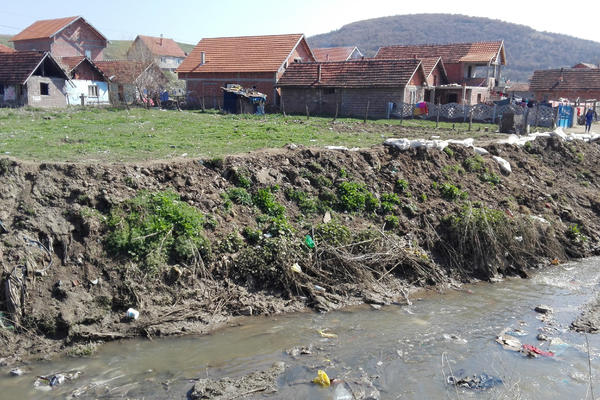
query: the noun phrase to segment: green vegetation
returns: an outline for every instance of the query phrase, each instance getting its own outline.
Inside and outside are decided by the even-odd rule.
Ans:
[[[248,193],[246,189],[242,187],[232,188],[227,190],[226,194],[227,194],[228,198],[236,204],[243,205],[252,205],[252,196]]]
[[[395,188],[396,192],[401,193],[405,193],[408,191],[409,185],[408,181],[404,179],[401,178],[396,181]]]
[[[486,171],[479,175],[479,177],[482,182],[486,182],[491,184],[493,185],[497,185],[501,183],[501,179],[500,176],[495,173],[491,172],[488,172],[486,168]]]
[[[303,191],[300,191],[290,187],[285,192],[287,198],[295,202],[299,208],[302,213],[308,214],[312,214],[317,212],[321,212],[327,209],[328,207],[325,203],[317,199]]]
[[[466,171],[473,172],[480,172],[484,170],[485,170],[485,162],[483,158],[479,155],[474,155],[476,156],[470,157],[468,158],[463,161],[463,167],[464,167]]]
[[[339,208],[344,211],[352,212],[365,210],[369,212],[375,211],[379,206],[379,202],[371,192],[370,193],[364,184],[355,182],[342,182],[337,186],[337,191],[339,204]]]
[[[134,108],[127,110],[107,108],[84,108],[75,107],[62,110],[0,109],[0,142],[3,151],[17,158],[42,161],[133,161],[183,157],[204,158],[206,166],[219,170],[223,167],[223,156],[265,148],[282,147],[290,143],[312,146],[339,145],[350,147],[366,147],[381,143],[385,138],[396,136],[400,122],[396,120],[369,121],[364,125],[360,119],[339,118],[333,125],[330,118],[312,117],[308,120],[274,114],[264,116],[246,115],[224,115],[211,111],[203,113],[199,111],[159,111],[154,109]],[[435,130],[435,121],[407,120],[403,122],[403,135],[410,138],[422,137],[427,130]],[[450,124],[435,131],[439,135],[458,138],[469,136],[465,125],[457,124],[462,133],[449,130]],[[330,186],[330,181],[323,176],[319,185]],[[339,176],[346,179],[348,173],[340,169]],[[243,180],[235,185],[248,188]]]
[[[433,188],[438,189],[443,198],[451,201],[459,199],[463,199],[463,200],[468,198],[468,193],[465,191],[463,191],[458,187],[450,183],[446,183],[438,184],[437,182],[433,182]]]
[[[449,147],[444,147],[443,152],[449,156],[450,158],[454,157],[454,151]]]
[[[152,274],[157,273],[161,266],[170,261],[177,262],[192,262],[200,257],[207,257],[210,252],[210,245],[203,235],[204,215],[195,208],[180,200],[179,196],[173,192],[167,191],[153,193],[141,192],[135,197],[122,203],[111,210],[107,223],[109,232],[106,242],[108,251],[115,255],[125,255],[140,263],[143,271]]]
[[[383,214],[392,213],[397,205],[402,205],[402,202],[399,196],[395,193],[385,193],[381,195],[380,201],[381,205],[381,209]]]
[[[566,235],[572,240],[578,242],[584,242],[587,240],[587,236],[586,236],[582,233],[580,228],[578,224],[571,224],[567,230]]]
[[[393,229],[398,227],[400,223],[399,221],[399,217],[394,215],[387,215],[384,220],[385,220],[385,229]]]
[[[327,223],[319,224],[315,229],[315,240],[319,243],[326,243],[332,246],[339,246],[347,244],[350,242],[352,236],[350,230],[345,226],[333,221]]]

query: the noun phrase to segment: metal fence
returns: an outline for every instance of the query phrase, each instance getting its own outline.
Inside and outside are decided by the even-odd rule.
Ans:
[[[504,113],[510,112],[516,115],[524,115],[527,119],[527,124],[534,126],[552,127],[555,121],[556,115],[556,111],[552,107],[536,105],[530,108],[511,104],[499,106],[482,104],[472,105],[463,105],[455,103],[451,103],[438,105],[433,103],[427,103],[428,110],[428,114],[418,114],[423,109],[418,107],[414,104],[401,103],[395,105],[390,115],[397,118],[412,118],[458,122],[469,122],[498,123]]]

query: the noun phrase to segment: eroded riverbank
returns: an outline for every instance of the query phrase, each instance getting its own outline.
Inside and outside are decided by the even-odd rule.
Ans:
[[[566,142],[556,137],[538,139],[523,147],[493,144],[487,147],[491,154],[505,158],[513,168],[510,174],[502,173],[490,156],[479,156],[470,148],[450,146],[444,151],[423,148],[401,151],[380,146],[358,152],[293,147],[219,159],[140,164],[34,164],[2,159],[1,220],[4,226],[0,246],[3,269],[1,355],[8,364],[63,352],[86,355],[94,342],[127,338],[206,333],[241,316],[271,315],[310,309],[324,311],[364,302],[378,306],[394,302],[406,303],[410,287],[453,284],[505,275],[527,275],[531,267],[562,263],[571,258],[588,256],[597,252],[600,204],[597,194],[600,182],[596,166],[600,152],[596,143]],[[128,307],[141,311],[137,321],[124,318]],[[154,225],[152,217],[166,209],[175,211]],[[191,227],[191,236],[177,236],[180,226]],[[11,275],[11,290],[5,289]],[[136,221],[147,223],[142,230]]]

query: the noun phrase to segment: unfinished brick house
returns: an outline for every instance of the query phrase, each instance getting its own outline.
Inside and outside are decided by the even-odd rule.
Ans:
[[[311,114],[363,117],[368,114],[369,117],[380,118],[389,116],[390,103],[414,103],[423,100],[424,88],[427,84],[424,70],[421,61],[416,59],[402,60],[386,60],[366,59],[356,61],[291,64],[280,79],[278,85],[281,89],[282,106],[287,113],[303,113],[307,111]]]
[[[48,53],[28,51],[0,53],[0,107],[18,107],[28,105],[38,107],[66,107],[65,85],[68,78],[65,72],[53,57]]]
[[[121,104],[125,103],[129,104],[141,101],[145,98],[151,98],[155,97],[167,87],[169,82],[159,67],[153,62],[148,63],[139,61],[127,60],[114,60],[110,61],[96,61],[95,64],[108,79],[109,95],[111,104]]]
[[[567,99],[573,102],[578,101],[583,102],[586,100],[600,100],[600,69],[596,68],[561,68],[563,69],[535,70],[530,82],[529,89],[534,95],[536,101],[557,101],[560,99]]]
[[[400,59],[415,58],[420,59],[441,57],[447,74],[448,83],[436,86],[436,98],[443,103],[476,104],[488,101],[491,97],[491,93],[500,83],[502,66],[507,64],[503,40],[492,42],[481,42],[437,45],[409,45],[381,47],[374,58],[381,59]]]
[[[279,94],[276,85],[288,66],[298,62],[304,62],[315,61],[314,55],[308,45],[303,34],[285,34],[281,35],[211,38],[201,40],[176,71],[180,79],[186,80],[188,104],[199,106],[203,104],[207,107],[219,107],[222,102],[222,92],[220,88],[229,85],[237,84],[243,87],[252,88],[267,95],[267,105],[279,105]]]
[[[108,41],[105,37],[82,17],[78,16],[63,18],[37,21],[10,39],[14,44],[15,49],[19,51],[42,51],[51,53],[55,57],[63,57],[84,56],[92,60],[103,60],[103,52],[107,45]]]
[[[186,56],[186,54],[174,40],[167,38],[138,35],[133,42],[127,52],[127,58],[130,60],[138,60],[142,61],[153,60],[162,70],[173,71],[182,63]]]
[[[315,57],[317,62],[340,61],[346,61],[359,59],[363,58],[363,55],[356,46],[349,46],[347,47],[340,47],[318,48],[313,48],[312,51]]]
[[[102,72],[92,61],[87,58],[82,56],[77,57],[64,57],[59,60],[70,79],[66,84],[67,98],[68,105],[110,105],[108,80]]]

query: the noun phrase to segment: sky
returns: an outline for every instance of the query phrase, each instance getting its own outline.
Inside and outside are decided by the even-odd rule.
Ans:
[[[14,1],[2,0],[0,11],[0,34],[15,34],[36,20],[81,15],[109,39],[115,40],[134,39],[137,34],[171,37],[180,42],[194,44],[204,37],[209,37],[295,33],[304,33],[309,36],[334,30],[354,21],[393,15],[423,13],[448,13],[491,18],[529,26],[538,30],[559,33],[600,42],[600,31],[597,27],[599,6],[584,11],[580,6],[557,7],[549,3],[527,0],[504,0],[499,2],[465,1],[461,0],[445,1],[369,0],[365,1],[339,0],[267,0],[257,1],[219,0],[215,1],[193,0],[160,1],[108,0],[97,1],[65,0],[54,1],[42,0],[26,0]]]

